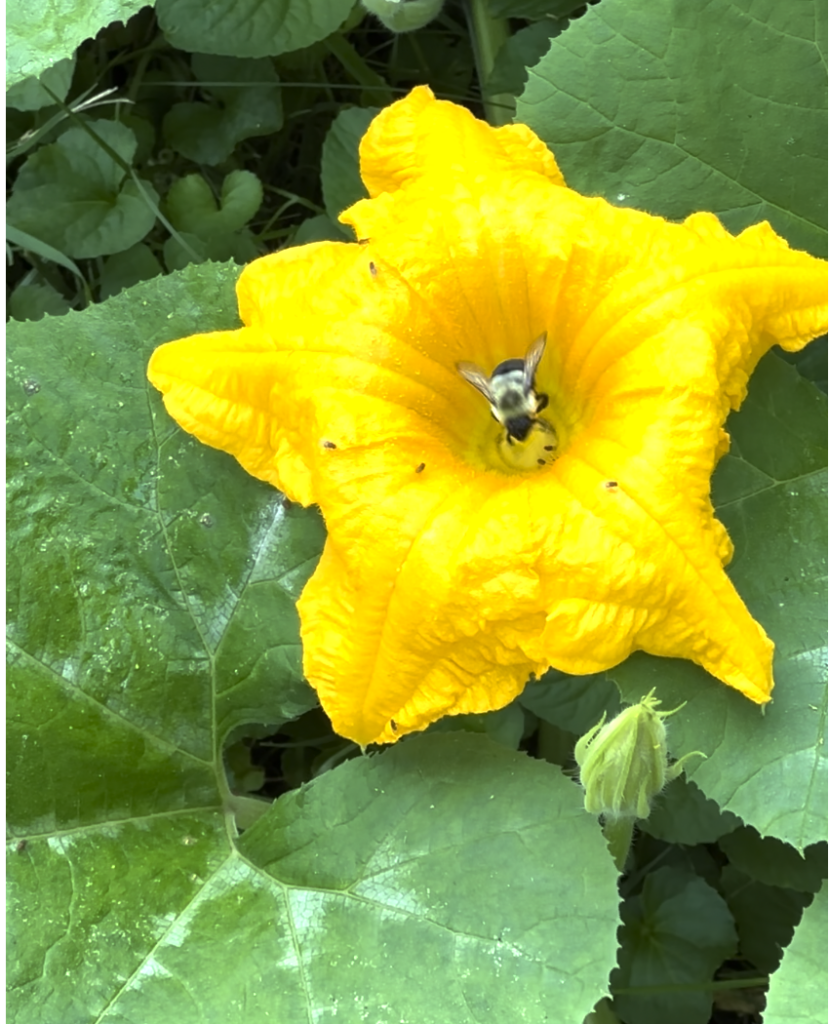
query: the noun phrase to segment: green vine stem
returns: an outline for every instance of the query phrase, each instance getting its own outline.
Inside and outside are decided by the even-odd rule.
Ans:
[[[478,77],[487,121],[494,127],[502,126],[511,123],[513,119],[514,99],[509,95],[487,95],[486,84],[494,66],[496,55],[501,47],[510,37],[509,27],[506,19],[496,19],[489,14],[486,0],[467,0],[466,11],[472,39]]]

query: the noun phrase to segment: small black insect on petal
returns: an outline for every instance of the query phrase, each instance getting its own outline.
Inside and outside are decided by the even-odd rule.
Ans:
[[[616,489],[618,485],[617,481],[613,480],[609,480],[604,483],[604,487],[609,490]]]
[[[393,732],[397,732],[397,726],[396,722],[392,719],[391,719],[389,724]]]
[[[544,446],[544,450],[547,451],[553,451],[555,446],[553,445],[546,445],[548,446]]]
[[[322,446],[327,449],[332,450],[336,450],[337,446],[334,442],[327,440],[322,440]]]
[[[546,460],[542,459],[543,458],[538,458],[537,461],[539,465],[546,465]]]
[[[373,261],[369,263],[369,269],[372,276],[377,277],[377,268]]]
[[[415,469],[415,473],[419,474],[420,473],[425,469],[425,463],[420,463]]]

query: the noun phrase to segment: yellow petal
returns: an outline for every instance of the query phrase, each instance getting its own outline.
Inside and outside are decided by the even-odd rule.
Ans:
[[[539,174],[558,185],[564,185],[564,180],[552,154],[531,130],[523,125],[510,125],[494,129],[475,119],[469,111],[450,102],[436,100],[428,86],[417,86],[406,99],[387,107],[375,118],[360,144],[360,174],[372,198],[386,192],[395,192],[411,184],[436,175],[444,179],[450,175],[465,180],[502,171],[508,173],[518,169]]]
[[[300,599],[305,670],[338,732],[361,743],[390,742],[447,714],[501,708],[520,692],[528,677],[552,666],[578,675],[610,668],[636,650],[691,659],[759,704],[772,693],[772,643],[751,616],[723,570],[734,548],[711,508],[710,475],[728,445],[725,417],[742,402],[755,363],[776,342],[793,351],[826,330],[825,263],[791,249],[764,224],[732,237],[711,214],[700,213],[678,225],[568,190],[544,146],[524,126],[492,129],[420,87],[378,115],[361,145],[361,168],[371,196],[344,214],[363,244],[319,243],[264,257],[245,268],[238,289],[243,329],[174,342],[156,351],[149,372],[174,418],[204,441],[233,453],[247,470],[304,503],[319,503],[329,532],[322,560]],[[473,362],[486,376],[503,360],[522,357],[541,333],[547,340],[534,388],[550,400],[542,414],[558,446],[536,466],[535,447],[505,464],[508,443],[485,398],[457,372],[457,361]]]

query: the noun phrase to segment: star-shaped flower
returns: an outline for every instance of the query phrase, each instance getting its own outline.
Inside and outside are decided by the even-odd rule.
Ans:
[[[313,243],[259,259],[245,269],[237,286],[243,328],[176,341],[156,350],[148,372],[175,420],[205,443],[232,453],[247,470],[303,504],[318,503],[329,531],[321,562],[299,600],[305,670],[336,730],[360,743],[390,742],[447,714],[488,711],[505,705],[549,666],[578,675],[611,668],[636,650],[691,659],[759,704],[770,700],[772,645],[723,572],[733,547],[711,508],[710,474],[729,444],[723,421],[744,399],[751,370],[774,343],[792,352],[826,330],[825,264],[790,248],[764,222],[732,237],[711,214],[698,213],[679,225],[568,190],[550,152],[525,125],[491,128],[422,86],[377,116],[361,143],[361,173],[370,194],[343,214],[360,243]],[[530,406],[527,436],[515,436],[491,414],[490,402],[458,372],[459,361],[477,365],[485,382],[500,362],[523,357],[542,335],[547,339],[534,380],[509,375]]]

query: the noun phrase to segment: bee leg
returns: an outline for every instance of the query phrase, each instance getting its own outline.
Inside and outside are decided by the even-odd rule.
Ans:
[[[546,408],[548,405],[549,400],[547,394],[537,394],[536,398],[537,400],[536,408],[536,412],[539,412]]]

